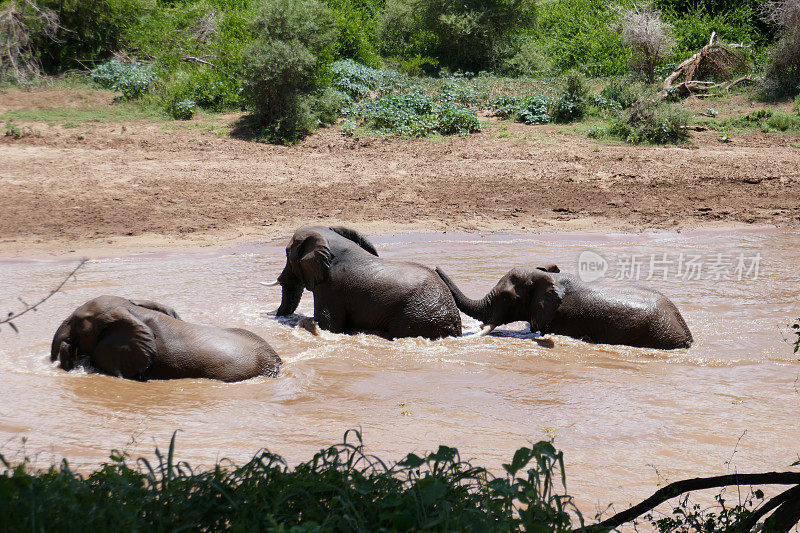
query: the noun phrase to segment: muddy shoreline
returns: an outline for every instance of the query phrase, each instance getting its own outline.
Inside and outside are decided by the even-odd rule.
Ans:
[[[238,117],[219,115],[176,124],[145,120],[130,122],[88,122],[77,128],[55,122],[21,123],[36,134],[19,139],[0,137],[0,254],[5,257],[75,254],[112,247],[130,251],[217,246],[233,243],[282,241],[298,226],[309,223],[349,224],[370,235],[409,232],[526,233],[549,232],[640,232],[652,230],[800,226],[800,144],[795,136],[756,132],[736,134],[732,143],[721,143],[714,131],[693,132],[690,145],[640,147],[598,142],[564,127],[515,125],[485,117],[484,132],[462,138],[406,139],[344,136],[337,126],[319,131],[293,147],[272,146],[236,139],[220,133]],[[35,107],[44,96],[34,93],[15,106]]]

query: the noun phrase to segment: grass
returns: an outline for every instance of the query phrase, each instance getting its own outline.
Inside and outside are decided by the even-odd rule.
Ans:
[[[168,120],[162,111],[142,104],[127,102],[123,102],[111,106],[93,107],[65,108],[41,109],[19,109],[7,111],[0,115],[0,121],[13,122],[42,122],[50,125],[63,124],[67,127],[75,127],[80,124],[91,122],[103,123],[114,122],[127,122],[139,120],[161,121]]]
[[[57,531],[116,530],[263,530],[291,532],[336,531],[566,531],[584,522],[569,496],[555,486],[565,487],[563,456],[546,440],[518,450],[499,476],[494,476],[485,469],[462,460],[455,448],[440,446],[436,452],[420,456],[412,453],[392,466],[365,452],[359,431],[349,430],[341,444],[325,448],[308,461],[290,469],[282,458],[264,449],[241,467],[224,460],[207,470],[197,470],[175,458],[175,434],[166,454],[156,449],[157,463],[141,458],[135,461],[120,452],[112,452],[109,461],[87,476],[72,471],[66,460],[45,470],[35,471],[27,461],[12,466],[0,454],[0,463],[6,470],[0,474],[0,530],[53,530]]]

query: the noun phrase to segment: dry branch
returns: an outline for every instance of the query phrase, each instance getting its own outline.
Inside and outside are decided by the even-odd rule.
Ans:
[[[75,278],[75,273],[86,263],[87,259],[82,259],[79,263],[61,282],[58,286],[37,302],[33,304],[27,304],[24,300],[20,299],[25,308],[21,311],[15,313],[10,311],[6,318],[0,319],[0,325],[8,324],[16,333],[17,329],[13,322],[16,319],[31,311],[36,311],[38,307],[55,294],[59,292],[68,281]]]
[[[800,472],[770,472],[768,473],[744,474],[734,474],[704,478],[695,478],[672,483],[660,489],[644,501],[597,524],[584,529],[611,529],[631,521],[648,512],[668,500],[687,492],[728,486],[749,485],[800,485]],[[797,494],[786,491],[775,498],[786,497],[778,504],[793,504],[797,502]],[[787,510],[787,516],[791,516]]]
[[[730,78],[734,72],[748,69],[746,62],[728,47],[718,43],[713,43],[713,36],[711,42],[682,63],[664,80],[660,97],[664,98],[676,92],[681,96],[687,96],[693,94],[703,94],[714,88],[728,89],[737,84],[751,79],[749,75],[741,77],[734,81],[718,83],[701,79],[712,75],[718,78]]]
[[[35,47],[35,35],[39,34],[47,39],[58,42],[58,32],[64,29],[60,24],[58,15],[55,11],[38,6],[34,0],[12,0],[0,8],[0,77],[8,72],[14,79],[22,81],[41,76],[41,67]]]

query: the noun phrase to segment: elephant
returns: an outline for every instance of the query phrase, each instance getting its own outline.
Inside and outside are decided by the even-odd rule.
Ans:
[[[281,285],[282,294],[281,303],[275,314],[280,317],[294,313],[306,288],[314,294],[314,320],[320,328],[337,333],[369,332],[390,339],[405,337],[424,337],[430,339],[461,335],[461,318],[453,297],[447,287],[432,269],[416,263],[390,260],[379,257],[375,248],[368,239],[353,229],[340,226],[307,226],[296,230],[286,248],[286,266],[271,286]]]
[[[88,301],[76,309],[60,326],[54,336],[51,349],[51,361],[58,361],[62,369],[69,370],[79,365],[88,366],[102,373],[134,380],[193,378],[207,378],[230,382],[239,381],[262,375],[275,377],[282,362],[280,358],[264,339],[247,330],[194,324],[181,320],[173,309],[151,301],[126,299],[121,297],[105,295]]]
[[[460,310],[484,323],[482,335],[488,334],[497,326],[517,321],[528,321],[532,331],[558,334],[587,340],[591,342],[663,349],[687,348],[693,343],[693,337],[678,309],[664,294],[652,289],[635,286],[618,287],[611,285],[589,284],[572,275],[561,273],[556,264],[545,267],[511,269],[481,300],[473,300],[465,296],[444,271],[437,267],[437,272],[450,289]]]

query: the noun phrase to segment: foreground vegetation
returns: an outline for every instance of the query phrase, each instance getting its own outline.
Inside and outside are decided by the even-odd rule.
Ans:
[[[716,496],[717,506],[701,507],[682,495],[669,514],[645,514],[659,504],[691,490],[752,483],[798,484],[800,473],[746,474],[680,481],[663,488],[643,503],[594,525],[587,524],[566,490],[563,454],[546,441],[518,449],[500,477],[461,459],[457,450],[443,445],[435,452],[420,456],[412,453],[392,466],[365,452],[360,433],[352,429],[345,434],[343,443],[319,451],[313,458],[290,469],[282,458],[264,449],[241,467],[224,460],[208,470],[197,470],[175,458],[175,433],[166,455],[156,448],[156,464],[142,458],[132,462],[126,454],[114,451],[109,461],[87,476],[72,471],[66,460],[46,470],[34,470],[27,460],[13,466],[0,454],[0,527],[4,531],[82,531],[92,527],[101,530],[258,530],[281,531],[541,531],[606,530],[644,515],[643,522],[658,531],[749,531],[768,511],[797,496],[797,486],[768,502],[760,490],[737,495],[738,505],[727,505],[722,493]]]
[[[660,102],[653,82],[708,42],[711,35],[724,42],[737,43],[738,54],[766,81],[753,89],[763,97],[779,98],[800,92],[799,1],[657,0],[652,4],[621,0],[613,7],[599,0],[483,0],[467,3],[444,0],[202,0],[3,0],[0,4],[0,78],[16,83],[34,83],[42,75],[59,75],[77,71],[89,73],[93,83],[117,92],[121,101],[137,100],[176,119],[189,119],[200,109],[215,111],[246,109],[252,113],[241,124],[254,138],[272,142],[294,142],[316,128],[345,118],[344,133],[366,130],[410,136],[467,134],[481,130],[477,112],[491,110],[503,117],[532,124],[600,119],[603,125],[589,130],[592,136],[651,143],[684,142],[687,117],[673,104]],[[622,80],[608,90],[591,95],[582,77]],[[795,125],[786,119],[774,129],[793,129]]]

